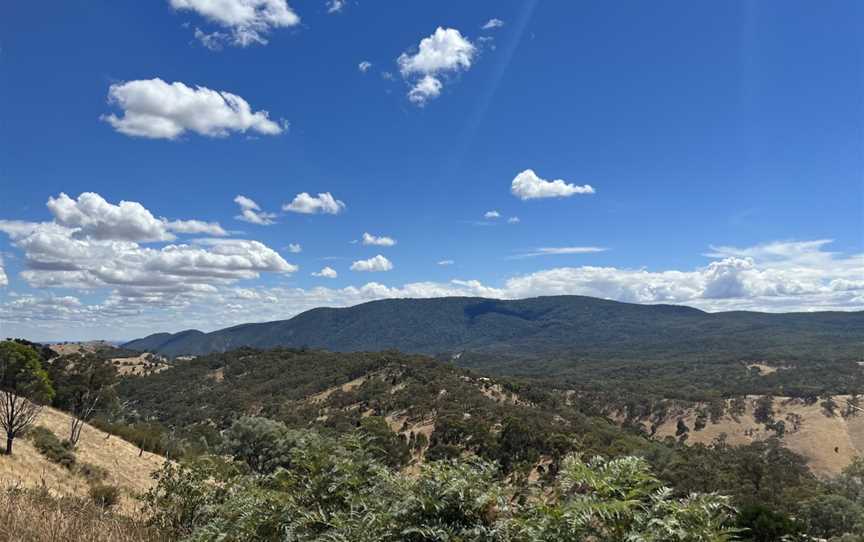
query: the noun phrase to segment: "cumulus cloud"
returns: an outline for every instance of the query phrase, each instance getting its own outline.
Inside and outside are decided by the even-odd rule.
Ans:
[[[499,28],[504,26],[504,22],[500,19],[496,18],[492,18],[485,23],[482,27],[483,30],[490,30]]]
[[[490,210],[492,211],[488,211],[484,214],[484,218],[489,219],[496,219],[500,217],[500,213],[496,210]]]
[[[521,222],[521,219],[517,216],[511,216],[513,217],[509,217],[507,221],[510,224],[517,224]]]
[[[273,213],[263,212],[258,204],[252,199],[242,195],[239,195],[234,198],[234,202],[240,206],[240,214],[234,217],[235,219],[259,225],[271,225],[275,223],[276,215]]]
[[[305,192],[297,195],[291,203],[284,204],[282,208],[284,211],[288,211],[305,214],[331,214],[335,215],[341,213],[346,207],[345,203],[336,199],[328,192],[324,193],[319,193],[316,198]]]
[[[98,194],[86,192],[73,199],[63,192],[57,197],[50,197],[47,206],[57,224],[74,230],[74,236],[101,240],[111,240],[141,242],[171,241],[177,238],[174,233],[224,236],[228,233],[217,223],[194,220],[179,220],[169,221],[164,218],[157,218],[138,202],[122,201],[118,204],[111,204]]]
[[[518,174],[513,180],[511,186],[511,193],[523,200],[546,198],[553,198],[568,197],[577,194],[594,194],[596,190],[591,186],[586,184],[581,186],[572,184],[559,179],[558,180],[548,181],[538,177],[534,171],[530,169],[526,169]]]
[[[367,272],[381,272],[393,270],[393,265],[387,258],[382,255],[377,255],[366,260],[361,260],[353,262],[350,268],[352,271]]]
[[[390,237],[384,236],[377,236],[364,232],[362,236],[361,241],[363,245],[371,245],[389,247],[395,245],[397,241]]]
[[[441,260],[437,262],[437,265],[442,266],[449,266],[455,264],[455,261],[451,259],[444,259],[446,260]]]
[[[170,0],[170,5],[177,11],[193,11],[211,22],[227,29],[228,33],[215,32],[207,34],[196,29],[196,37],[209,48],[221,47],[223,43],[244,47],[254,44],[266,44],[268,36],[273,29],[295,26],[300,23],[300,18],[290,7],[285,0]],[[210,41],[210,46],[202,37]]]
[[[298,243],[289,243],[288,248],[289,252],[294,253],[298,253],[302,252],[302,246]]]
[[[440,80],[433,76],[429,75],[425,75],[417,81],[408,93],[408,99],[413,103],[422,107],[430,100],[437,98],[440,94],[443,86]]]
[[[332,279],[338,277],[338,273],[332,268],[328,266],[326,266],[317,272],[312,272],[312,276],[324,278],[328,278]]]
[[[172,232],[211,234],[225,232],[218,225],[196,220],[171,221],[154,217],[150,211],[137,202],[122,202],[118,205],[110,204],[96,193],[83,193],[76,201],[64,194],[49,199],[48,206],[55,218],[49,222],[0,221],[0,231],[8,235],[13,245],[23,252],[25,269],[20,275],[32,288],[70,288],[91,291],[107,289],[114,295],[149,303],[205,294],[236,281],[260,278],[261,273],[293,273],[297,267],[285,261],[276,251],[257,241],[236,239],[204,238],[181,244],[171,243],[175,238]]]
[[[477,47],[473,44],[456,29],[438,27],[434,33],[421,41],[415,52],[404,52],[396,59],[400,72],[405,80],[410,82],[412,86],[408,93],[408,97],[411,102],[421,106],[440,95],[443,85],[441,78],[443,75],[456,73],[470,69],[477,55]]]
[[[168,228],[174,232],[184,234],[198,234],[218,236],[224,236],[228,234],[218,223],[195,220],[174,220],[167,223]]]
[[[361,73],[365,73],[372,67],[372,63],[364,60],[365,61],[361,61],[358,65],[358,69]]]
[[[224,91],[217,91],[201,86],[191,87],[181,82],[168,83],[158,78],[147,80],[136,80],[110,85],[107,102],[123,110],[119,116],[113,113],[101,116],[102,120],[110,124],[116,131],[129,136],[173,140],[190,131],[206,137],[225,137],[234,132],[244,133],[249,132],[265,135],[278,135],[284,131],[285,122],[276,122],[270,119],[267,111],[252,111],[250,104],[240,96]]]
[[[511,256],[510,259],[517,259],[541,256],[554,255],[592,254],[606,251],[606,248],[590,246],[571,246],[569,247],[548,247],[538,248],[532,251]]]
[[[0,287],[4,287],[8,285],[8,279],[4,269],[4,263],[2,257],[0,257]]]

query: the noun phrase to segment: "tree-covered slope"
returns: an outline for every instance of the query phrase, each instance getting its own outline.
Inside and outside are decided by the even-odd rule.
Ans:
[[[377,351],[388,349],[436,355],[463,354],[466,361],[473,356],[482,366],[484,355],[513,360],[557,357],[597,359],[691,359],[696,356],[718,359],[743,357],[773,359],[809,357],[850,359],[864,352],[864,312],[835,312],[772,314],[749,312],[709,313],[683,306],[630,304],[579,296],[555,296],[516,300],[472,298],[400,299],[375,301],[347,308],[318,308],[303,313],[289,320],[241,325],[205,334],[191,329],[174,335],[162,333],[127,343],[124,347],[172,356],[221,352],[245,346],[258,348],[285,347],[305,347],[335,351]]]

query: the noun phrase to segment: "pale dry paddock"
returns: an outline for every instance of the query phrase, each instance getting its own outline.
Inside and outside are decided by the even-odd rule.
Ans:
[[[160,456],[145,451],[139,458],[139,449],[134,445],[116,436],[105,437],[109,434],[86,424],[82,432],[81,438],[75,452],[78,463],[88,463],[98,466],[109,473],[103,483],[120,487],[122,497],[120,507],[123,512],[130,512],[138,507],[135,495],[148,490],[154,484],[150,474],[160,468],[165,460]],[[87,481],[74,471],[49,461],[38,452],[27,438],[17,438],[14,443],[12,456],[0,455],[0,488],[15,487],[33,488],[44,487],[56,495],[86,496],[89,489]],[[68,437],[71,420],[70,416],[54,409],[45,408],[35,424],[52,430],[61,440]]]
[[[807,458],[812,471],[819,476],[835,476],[856,457],[864,455],[864,412],[844,419],[839,413],[845,408],[847,396],[835,396],[839,414],[833,416],[826,416],[820,404],[806,405],[799,399],[778,396],[774,398],[774,419],[785,421],[786,431],[782,441],[791,450]],[[755,421],[753,414],[755,403],[759,396],[748,396],[746,411],[737,421],[727,414],[717,425],[708,421],[706,427],[699,431],[694,430],[696,415],[695,409],[690,408],[670,416],[657,430],[657,437],[675,436],[677,420],[682,417],[690,429],[687,442],[708,444],[725,432],[728,444],[739,445],[767,438],[776,434]],[[800,427],[796,432],[786,415],[800,415]]]
[[[100,341],[95,341],[76,342],[66,343],[61,343],[50,345],[50,348],[55,351],[58,355],[79,354],[91,353],[106,348],[110,348],[114,347],[108,341]]]
[[[111,362],[117,370],[118,374],[122,376],[137,375],[154,374],[170,368],[171,366],[164,362],[163,358],[148,353],[144,353],[136,357],[118,358],[111,358]]]

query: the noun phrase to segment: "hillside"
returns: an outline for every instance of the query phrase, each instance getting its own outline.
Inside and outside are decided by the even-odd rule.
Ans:
[[[105,471],[106,477],[102,482],[118,487],[121,491],[121,504],[124,509],[135,508],[135,495],[149,489],[152,484],[151,473],[160,468],[165,460],[161,456],[146,452],[142,454],[136,446],[116,436],[111,436],[87,424],[82,432],[75,454],[77,464],[89,464]],[[50,461],[38,452],[30,438],[20,438],[15,441],[14,455],[0,455],[0,482],[3,486],[46,487],[54,494],[86,496],[89,488],[86,478],[74,470]],[[61,438],[68,434],[71,418],[67,414],[47,406],[42,412],[35,426],[47,428]]]
[[[398,299],[375,301],[347,308],[320,308],[307,311],[289,320],[241,325],[208,333],[192,330],[173,334],[161,333],[127,343],[124,348],[158,353],[170,357],[222,352],[245,346],[259,348],[285,347],[323,349],[337,352],[396,350],[405,352],[458,357],[459,364],[515,373],[530,373],[538,360],[564,360],[544,366],[542,373],[557,372],[558,365],[582,359],[651,360],[734,359],[859,359],[864,349],[864,312],[845,313],[837,312],[772,314],[749,312],[706,313],[690,307],[630,304],[579,296],[553,296],[511,301],[477,298]]]
[[[265,351],[242,349],[228,353],[208,355],[178,363],[171,369],[142,376],[124,378],[117,387],[122,400],[143,419],[153,419],[178,430],[191,440],[219,440],[218,431],[226,428],[239,417],[253,415],[274,419],[294,428],[316,428],[326,431],[344,432],[371,422],[403,436],[406,442],[423,439],[411,449],[419,456],[429,454],[435,457],[458,456],[466,450],[503,462],[517,462],[524,452],[537,459],[571,447],[569,435],[582,434],[582,447],[600,453],[613,444],[622,449],[636,449],[645,445],[644,439],[627,433],[606,420],[591,418],[560,401],[557,394],[543,389],[507,381],[496,381],[426,357],[391,353],[337,353],[283,349]],[[510,438],[520,440],[521,454],[512,454]]]
[[[836,396],[833,400],[841,406],[835,414],[828,413],[819,403],[808,403],[795,397],[773,397],[773,419],[784,421],[784,429],[781,439],[786,447],[808,459],[808,466],[816,474],[822,476],[836,476],[857,457],[864,455],[864,415],[860,412],[841,412],[848,396]],[[727,413],[716,422],[708,421],[704,427],[697,429],[698,407],[686,407],[671,412],[665,421],[657,427],[657,438],[676,437],[678,419],[682,420],[689,429],[686,441],[688,445],[699,444],[709,445],[717,439],[722,437],[729,445],[744,445],[776,436],[777,432],[756,421],[754,413],[759,396],[748,396],[742,412],[738,415]]]

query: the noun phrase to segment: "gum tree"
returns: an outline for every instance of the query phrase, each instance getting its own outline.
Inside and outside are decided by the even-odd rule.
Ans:
[[[29,346],[10,341],[0,342],[0,426],[6,433],[6,455],[12,455],[14,439],[24,433],[37,419],[44,403],[51,400],[54,394],[47,372],[43,369],[37,352]]]

